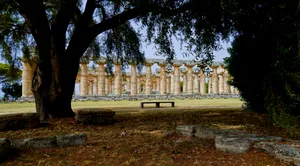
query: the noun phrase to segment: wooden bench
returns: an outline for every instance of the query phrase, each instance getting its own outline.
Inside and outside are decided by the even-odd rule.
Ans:
[[[171,107],[175,107],[175,102],[169,101],[165,101],[161,102],[141,102],[141,108],[144,108],[144,104],[155,104],[157,109],[158,108],[159,108],[161,103],[170,103],[171,105]]]

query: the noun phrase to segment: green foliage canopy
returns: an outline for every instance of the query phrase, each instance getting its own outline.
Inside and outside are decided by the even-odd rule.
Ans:
[[[10,98],[15,100],[16,99],[20,97],[21,97],[22,93],[22,86],[21,84],[17,82],[11,83],[5,82],[7,83],[2,84],[2,88],[1,89],[4,94],[4,98]]]
[[[8,64],[0,63],[0,84],[2,83],[9,82],[13,82],[19,80],[21,77],[21,70],[17,68],[13,68]]]
[[[237,26],[237,34],[232,44],[232,48],[227,49],[231,56],[225,59],[229,73],[233,76],[232,85],[236,86],[239,90],[248,107],[255,111],[267,114],[272,122],[280,126],[288,128],[293,133],[297,133],[296,129],[300,126],[299,122],[300,112],[300,45],[300,12],[299,1],[283,1],[278,0],[270,2],[257,4],[256,0],[245,8],[241,8],[241,12],[236,14],[234,18]]]

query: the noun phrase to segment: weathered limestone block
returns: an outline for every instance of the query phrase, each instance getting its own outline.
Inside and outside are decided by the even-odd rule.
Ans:
[[[86,108],[84,109],[80,109],[76,111],[76,122],[78,123],[89,124],[104,125],[111,124],[114,122],[114,118],[115,112],[110,109],[96,108]]]
[[[87,141],[87,137],[85,133],[84,135],[83,133],[81,134],[74,134],[58,135],[56,136],[57,146],[60,147],[79,146],[82,145],[86,145]]]
[[[250,134],[246,134],[241,136],[253,142],[260,141],[279,141],[283,139],[281,137],[271,136],[265,136],[261,135],[260,137],[260,135]]]
[[[182,134],[184,136],[190,137],[194,136],[195,131],[195,127],[198,125],[178,125],[176,128],[176,132]]]
[[[37,113],[20,113],[18,114],[0,115],[0,131],[15,130],[17,130],[27,128],[33,128],[41,126],[37,115],[35,114]]]
[[[197,126],[196,128],[195,126],[195,135],[194,133],[195,137],[196,137],[204,139],[215,139],[216,136],[223,136],[232,135],[236,135],[244,133],[243,131],[239,130],[222,130],[211,128],[209,128],[201,126]]]
[[[10,141],[6,138],[0,138],[0,163],[6,160],[11,154],[11,145]]]
[[[279,144],[274,142],[259,142],[254,145],[254,147],[260,149],[264,150],[271,155],[283,161],[292,163],[295,165],[300,166],[300,150],[297,149],[291,146],[283,144]]]
[[[17,148],[43,148],[52,147],[56,147],[56,137],[46,137],[44,138],[29,138],[17,140],[12,140],[11,145],[12,147]]]
[[[215,145],[216,149],[222,151],[226,152],[239,154],[247,152],[253,142],[260,141],[277,141],[281,140],[281,137],[267,136],[263,136],[252,134],[244,133],[232,132],[234,133],[229,132],[228,133],[224,133],[224,136],[216,136],[215,139]]]
[[[251,141],[247,139],[236,137],[230,137],[216,136],[215,141],[215,145],[216,149],[221,151],[226,152],[238,154],[246,153],[251,145],[252,141]]]

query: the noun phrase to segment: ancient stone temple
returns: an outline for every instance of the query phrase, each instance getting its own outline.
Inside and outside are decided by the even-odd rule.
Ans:
[[[238,93],[237,89],[231,86],[227,83],[231,78],[227,71],[222,63],[215,63],[209,67],[210,71],[205,71],[197,66],[200,65],[196,62],[185,60],[174,60],[170,69],[164,59],[147,59],[143,71],[138,73],[136,64],[131,63],[129,72],[122,72],[120,63],[116,62],[114,64],[114,69],[113,74],[105,73],[106,60],[103,58],[96,62],[98,67],[96,70],[89,68],[87,62],[82,62],[76,79],[76,83],[79,84],[79,94],[76,94],[74,89],[74,96],[113,96],[128,95],[132,96],[141,95],[150,95],[154,94],[159,95],[174,94],[172,95],[195,94],[203,95],[208,94],[236,94]],[[22,86],[22,97],[32,97],[33,95],[31,89],[32,79],[34,67],[34,62],[23,61]],[[153,64],[157,64],[159,67],[153,70]]]

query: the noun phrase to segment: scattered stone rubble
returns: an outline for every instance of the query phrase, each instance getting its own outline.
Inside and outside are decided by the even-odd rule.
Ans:
[[[86,145],[87,143],[87,138],[86,134],[80,133],[82,134],[72,134],[58,135],[50,137],[38,138],[30,138],[14,140],[9,140],[6,138],[0,138],[0,163],[7,159],[12,153],[13,149],[32,148],[41,148],[60,147],[79,146]]]
[[[265,150],[267,153],[277,158],[289,163],[292,163],[297,166],[300,166],[300,150],[293,147],[289,145],[283,144],[279,144],[275,142],[259,142],[254,145],[255,149],[256,148]]]
[[[237,154],[241,154],[246,153],[254,143],[254,147],[265,151],[271,155],[277,158],[290,163],[291,162],[296,165],[300,166],[300,150],[293,147],[289,145],[279,143],[283,139],[280,137],[262,135],[250,134],[244,131],[240,130],[224,130],[212,128],[205,127],[200,125],[180,125],[176,127],[176,132],[184,136],[191,137],[195,137],[203,139],[214,139],[215,143],[215,148],[220,151]]]

